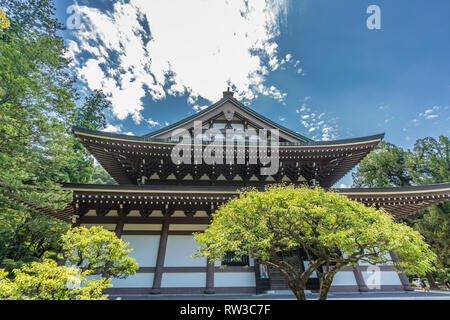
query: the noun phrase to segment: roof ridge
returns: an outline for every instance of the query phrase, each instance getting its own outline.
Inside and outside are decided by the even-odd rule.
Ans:
[[[231,96],[227,96],[220,99],[220,100],[204,109],[192,115],[163,128],[156,130],[145,135],[142,137],[151,137],[175,128],[180,125],[203,115],[213,110],[221,105],[227,101],[230,101],[240,108],[249,113],[278,128],[290,135],[298,139],[308,142],[314,141],[309,138],[279,124],[271,120],[254,110],[246,106],[241,102],[235,98]]]
[[[124,134],[108,132],[86,128],[74,126],[73,125],[72,130],[76,135],[76,133],[87,134],[95,135],[107,138],[127,140],[131,142],[153,142],[166,143],[173,144],[178,142],[163,138],[156,138],[145,136],[132,136]],[[312,141],[312,140],[305,142],[280,142],[279,146],[329,146],[341,144],[362,142],[374,140],[383,140],[385,133],[376,134],[367,136],[351,138],[337,140],[323,141]]]

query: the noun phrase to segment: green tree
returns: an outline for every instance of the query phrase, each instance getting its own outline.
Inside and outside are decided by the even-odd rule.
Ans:
[[[450,178],[449,138],[441,136],[437,139],[427,137],[416,141],[413,150],[406,151],[390,143],[382,143],[377,151],[370,153],[360,164],[357,170],[353,175],[354,187],[379,187],[400,186],[421,185],[448,182]],[[437,256],[435,275],[440,275],[438,280],[442,281],[450,267],[449,255],[450,239],[449,217],[450,213],[450,202],[445,202],[405,218],[406,222],[422,234]],[[428,273],[427,276],[431,286],[434,286],[433,273]]]
[[[68,69],[69,61],[66,57],[64,43],[58,32],[64,29],[54,17],[54,6],[51,0],[0,0],[0,7],[5,10],[11,23],[8,28],[0,31],[0,266],[7,264],[9,270],[25,263],[41,259],[44,252],[59,252],[58,238],[67,231],[68,225],[40,213],[36,208],[44,206],[55,210],[63,208],[72,200],[72,193],[63,190],[59,182],[89,182],[92,178],[93,168],[93,160],[83,147],[71,134],[71,129],[74,124],[90,127],[103,127],[105,121],[103,110],[110,105],[101,91],[96,91],[81,102],[76,92],[73,78]]]
[[[111,106],[104,93],[100,90],[95,90],[92,94],[86,97],[84,102],[77,107],[74,122],[74,126],[87,128],[95,130],[99,130],[105,127],[106,121],[104,111]],[[76,156],[66,162],[66,166],[62,170],[65,179],[61,182],[84,183],[91,183],[93,178],[94,171],[94,160],[91,154],[85,149],[84,145],[73,136],[72,137],[72,144],[74,153]]]
[[[121,238],[116,237],[115,233],[107,230],[99,226],[95,226],[90,228],[79,227],[71,229],[62,237],[62,246],[66,263],[79,268],[83,271],[91,270],[93,274],[101,275],[104,277],[124,278],[135,273],[138,268],[137,261],[127,256],[133,249],[126,249],[130,243],[123,242]]]
[[[0,29],[5,29],[9,27],[10,23],[9,19],[6,16],[6,15],[2,9],[0,7]]]
[[[91,182],[95,184],[118,184],[103,167],[99,166],[94,166],[93,174]]]
[[[54,260],[46,259],[42,262],[34,262],[19,269],[13,270],[13,277],[8,279],[8,273],[0,268],[0,299],[17,300],[105,300],[109,297],[103,293],[103,290],[111,286],[109,283],[111,279],[102,278],[98,280],[88,280],[87,277],[91,274],[91,270],[82,272],[73,267],[58,266]]]
[[[450,182],[450,143],[448,137],[440,136],[437,140],[431,137],[427,137],[422,139],[417,140],[414,146],[413,151],[408,153],[408,158],[406,166],[414,184],[420,185],[437,183]]]
[[[380,144],[378,149],[372,152],[360,162],[358,167],[357,172],[353,173],[353,187],[379,187],[402,186],[411,186],[412,178],[406,164],[409,154],[402,149],[390,143],[382,141]]]
[[[19,263],[30,262],[41,256],[54,241],[49,233],[45,233],[42,224],[47,225],[52,230],[52,219],[39,214],[34,208],[44,206],[54,209],[63,208],[72,198],[71,193],[62,190],[56,180],[62,177],[61,170],[67,161],[73,158],[74,154],[67,128],[67,124],[74,120],[74,110],[72,80],[66,69],[68,61],[64,58],[64,48],[62,39],[55,35],[60,25],[47,14],[52,8],[48,1],[0,1],[0,5],[7,13],[11,23],[10,27],[0,32],[0,228],[0,266],[4,259],[9,259],[9,266],[13,267],[11,261]],[[53,230],[58,229],[63,231],[64,227],[60,222]]]
[[[10,271],[32,261],[40,261],[44,256],[56,258],[57,253],[61,250],[60,237],[67,231],[70,226],[66,223],[50,217],[42,213],[28,209],[23,210],[21,209],[16,210],[4,208],[0,213],[0,266]]]
[[[213,221],[204,233],[195,233],[195,238],[199,243],[199,247],[194,254],[195,257],[205,256],[213,261],[221,259],[232,250],[236,256],[249,255],[260,262],[279,270],[298,299],[305,299],[304,288],[308,279],[314,271],[318,273],[320,284],[319,299],[325,300],[336,273],[343,267],[354,265],[361,261],[373,264],[386,263],[389,252],[396,252],[401,260],[396,266],[412,272],[424,272],[430,270],[435,256],[430,250],[420,234],[404,224],[396,223],[389,214],[350,200],[344,196],[318,188],[273,185],[266,188],[265,193],[252,190],[241,193],[240,197],[220,207],[213,215]],[[294,263],[279,258],[280,251],[302,250],[306,253],[309,263],[306,269],[297,269]]]

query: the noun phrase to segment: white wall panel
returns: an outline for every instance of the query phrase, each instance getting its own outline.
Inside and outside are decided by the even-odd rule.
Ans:
[[[364,271],[361,273],[366,284],[367,285],[375,285],[378,283],[381,285],[401,285],[401,282],[397,272],[393,271],[385,271],[375,272],[377,273]]]
[[[126,242],[130,242],[129,248],[135,249],[129,254],[130,257],[135,258],[138,263],[140,267],[152,267],[156,266],[156,262],[159,244],[160,235],[125,235],[121,238]]]
[[[337,272],[335,276],[334,277],[332,284],[333,286],[346,285],[357,285],[357,283],[353,272],[341,271],[343,272]]]
[[[161,287],[165,288],[166,287],[206,287],[206,273],[204,272],[202,273],[163,273]]]
[[[175,235],[169,235],[168,240],[165,259],[164,266],[168,267],[183,266],[197,266],[206,267],[206,258],[201,258],[195,259],[191,257],[198,246],[198,244],[191,235],[185,235],[181,236]]]
[[[215,272],[214,277],[214,287],[251,287],[256,285],[255,278],[255,274],[252,272]]]

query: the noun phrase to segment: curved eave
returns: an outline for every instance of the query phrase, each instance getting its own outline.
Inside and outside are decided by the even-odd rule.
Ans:
[[[109,200],[131,202],[155,199],[177,201],[184,200],[210,202],[218,201],[223,202],[238,196],[241,187],[237,186],[172,186],[150,185],[145,186],[123,185],[66,184],[62,184],[64,189],[74,191],[74,201]],[[408,187],[379,188],[329,189],[346,196],[350,199],[369,205],[374,205],[379,208],[383,208],[389,213],[396,218],[404,217],[435,204],[450,200],[450,183],[442,183],[442,184]],[[63,220],[68,221],[72,212],[72,206],[70,206],[63,212],[57,213],[48,211],[44,212]],[[264,191],[264,188],[258,188],[259,191]]]
[[[325,177],[320,182],[322,186],[330,187],[353,168],[369,153],[377,146],[384,136],[384,134],[370,136],[350,139],[323,142],[321,141],[307,144],[285,143],[279,145],[279,154],[281,161],[308,161],[313,162],[320,160],[327,162],[330,166]],[[125,158],[142,157],[160,157],[164,155],[169,156],[174,146],[179,144],[174,142],[163,142],[146,139],[141,141],[142,138],[101,132],[87,129],[74,128],[74,133],[87,149],[119,184],[134,184],[130,177],[123,170],[118,161],[119,157]],[[340,159],[335,165],[332,163],[334,159]],[[249,148],[255,148],[258,146],[246,146]],[[197,145],[188,144],[192,147]]]
[[[450,200],[450,183],[443,183],[439,184],[418,186],[400,187],[378,188],[360,188],[332,189],[337,192],[346,196],[353,200],[364,203],[368,205],[373,205],[384,208],[388,212],[397,218],[403,217],[424,209],[432,205],[444,202]]]

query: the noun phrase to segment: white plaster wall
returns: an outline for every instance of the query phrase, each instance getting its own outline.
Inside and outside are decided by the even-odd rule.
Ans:
[[[372,272],[363,271],[362,274],[364,280],[367,286],[368,285],[375,285],[379,283],[381,285],[401,285],[401,282],[397,272],[393,271],[381,271],[376,273]]]
[[[201,258],[195,259],[191,257],[198,246],[198,244],[191,235],[169,235],[168,239],[164,266],[172,267],[179,266],[195,266],[206,267],[206,258]]]
[[[137,261],[140,267],[152,267],[156,266],[156,262],[160,236],[158,235],[124,235],[122,237],[123,241],[131,243],[128,248],[132,248],[134,250],[128,255]]]
[[[252,272],[214,272],[214,287],[251,287],[256,285],[255,278],[255,274]]]
[[[154,274],[152,273],[137,273],[137,274],[126,277],[128,278],[122,279],[111,278],[111,284],[114,286],[111,288],[126,288],[147,287],[152,287],[153,283]]]
[[[201,273],[163,273],[161,285],[162,288],[169,287],[206,287],[206,271]]]
[[[357,285],[357,283],[353,272],[341,271],[342,272],[337,272],[335,276],[334,277],[332,284],[333,286],[346,285]]]

